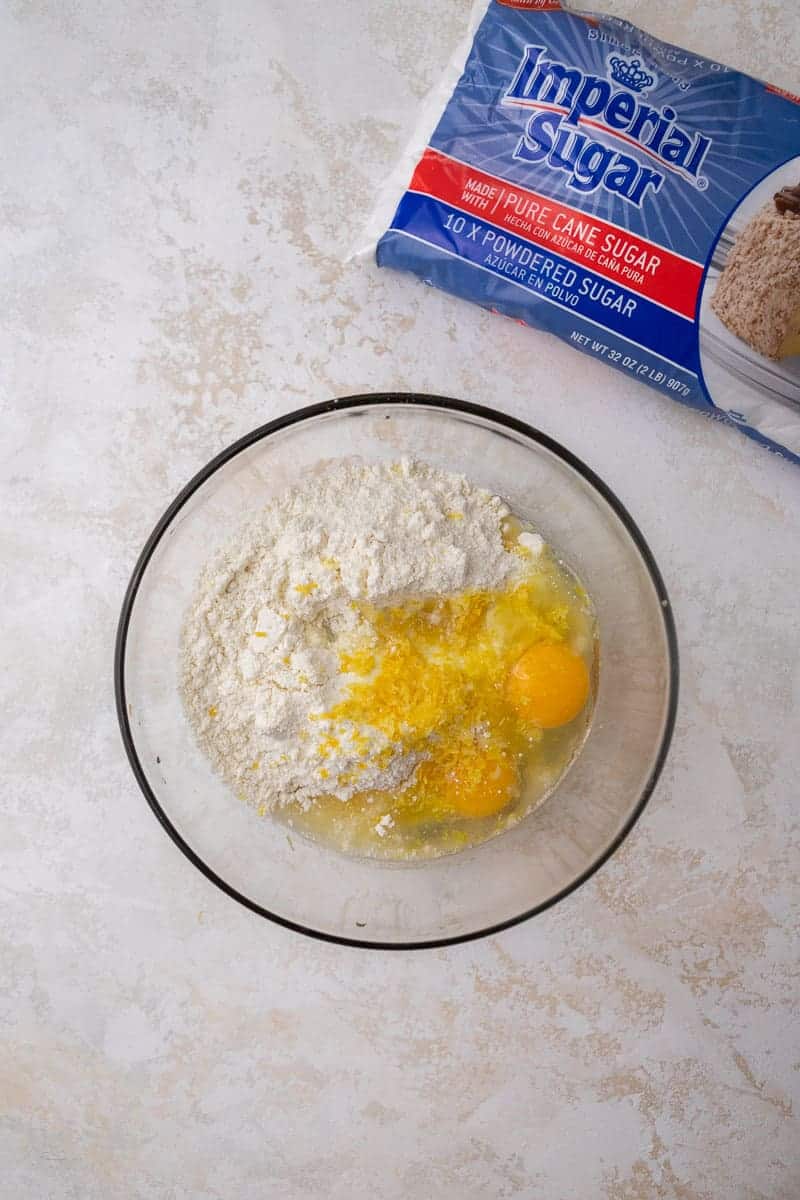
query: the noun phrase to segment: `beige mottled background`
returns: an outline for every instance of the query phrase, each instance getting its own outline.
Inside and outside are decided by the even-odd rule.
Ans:
[[[798,974],[798,568],[800,472],[740,437],[537,334],[362,263],[343,264],[343,254],[412,125],[420,99],[442,69],[468,16],[466,0],[116,0],[8,0],[0,11],[2,298],[3,746],[0,1005],[0,1192],[4,1200],[491,1200],[796,1200],[800,1193]],[[336,394],[386,388],[435,390],[498,406],[540,425],[591,463],[623,497],[649,537],[674,599],[683,655],[683,696],[674,748],[653,802],[623,850],[586,886],[553,911],[500,937],[448,950],[390,956],[318,944],[269,925],[216,892],[180,855],[148,812],[124,761],[113,711],[111,664],[114,626],[127,577],[145,536],[177,488],[227,442],[274,414]],[[796,0],[612,0],[607,6],[659,34],[800,91]]]

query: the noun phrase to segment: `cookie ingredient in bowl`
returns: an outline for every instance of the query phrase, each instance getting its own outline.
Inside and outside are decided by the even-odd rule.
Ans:
[[[508,675],[506,693],[512,706],[523,720],[544,729],[557,728],[574,719],[584,707],[590,690],[589,672],[583,659],[562,643],[537,642],[519,658]]]
[[[188,712],[211,759],[246,799],[270,807],[288,797],[309,802],[325,787],[346,798],[357,789],[396,786],[409,777],[416,764],[415,756],[392,756],[388,733],[352,723],[336,729],[336,744],[325,737],[327,725],[319,716],[337,703],[340,682],[339,641],[360,624],[354,602],[380,606],[407,595],[427,596],[502,585],[520,565],[504,548],[499,525],[509,510],[500,500],[460,478],[412,461],[365,466],[340,462],[273,502],[205,569],[184,632],[184,693]]]
[[[525,528],[502,501],[465,480],[413,461],[379,465],[333,464],[271,504],[206,568],[186,623],[184,641],[184,693],[190,719],[212,761],[245,800],[341,847],[392,857],[446,852],[470,840],[483,840],[524,810],[518,803],[531,774],[540,784],[526,792],[528,807],[568,765],[586,725],[576,720],[587,704],[594,620],[585,594],[537,533]]]

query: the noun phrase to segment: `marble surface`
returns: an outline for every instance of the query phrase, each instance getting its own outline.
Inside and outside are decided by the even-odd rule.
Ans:
[[[78,0],[12,0],[0,14],[3,433],[3,788],[0,992],[0,1193],[21,1200],[395,1200],[587,1197],[612,1200],[792,1200],[800,1194],[798,962],[798,569],[800,470],[548,338],[343,256],[467,18],[465,0],[373,2]],[[128,574],[151,525],[183,482],[225,444],[272,415],[338,394],[392,388],[448,393],[497,406],[529,420],[568,444],[608,480],[640,522],[671,588],[682,648],[682,697],[674,748],[652,804],[626,845],[594,879],[553,911],[498,937],[446,950],[390,955],[320,945],[262,921],[214,890],[175,849],[146,808],[124,759],[114,713],[111,664],[115,623]],[[662,35],[797,90],[800,37],[791,0],[615,0],[607,6]]]

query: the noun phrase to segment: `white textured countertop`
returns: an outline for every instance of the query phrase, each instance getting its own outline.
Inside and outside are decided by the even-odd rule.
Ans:
[[[800,1027],[798,1021],[798,639],[800,470],[559,343],[400,277],[341,259],[467,19],[465,0],[377,2],[17,0],[0,17],[3,292],[3,788],[0,1025],[0,1193],[11,1200],[492,1200],[795,1200],[800,1193]],[[617,491],[648,537],[673,598],[682,654],[682,702],[669,766],[645,815],[617,857],[559,907],[498,937],[446,950],[388,955],[321,944],[272,926],[219,893],[178,853],[146,808],[125,761],[114,715],[111,648],[128,572],[154,521],[187,478],[227,443],[273,415],[336,395],[383,389],[436,391],[500,407],[537,425],[574,449]],[[615,0],[608,6],[652,31],[797,90],[800,36],[792,0]]]

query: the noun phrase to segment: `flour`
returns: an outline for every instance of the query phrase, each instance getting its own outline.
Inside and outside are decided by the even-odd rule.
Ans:
[[[343,693],[349,678],[340,671],[340,651],[361,631],[363,623],[353,602],[380,606],[406,599],[501,587],[521,571],[520,559],[504,547],[500,524],[510,511],[500,499],[458,477],[412,460],[366,466],[350,461],[337,461],[267,506],[203,571],[183,632],[183,693],[189,719],[214,766],[247,801],[267,809],[290,799],[307,806],[321,792],[347,799],[359,790],[400,788],[410,781],[420,758],[392,746],[379,730],[324,718]]]

